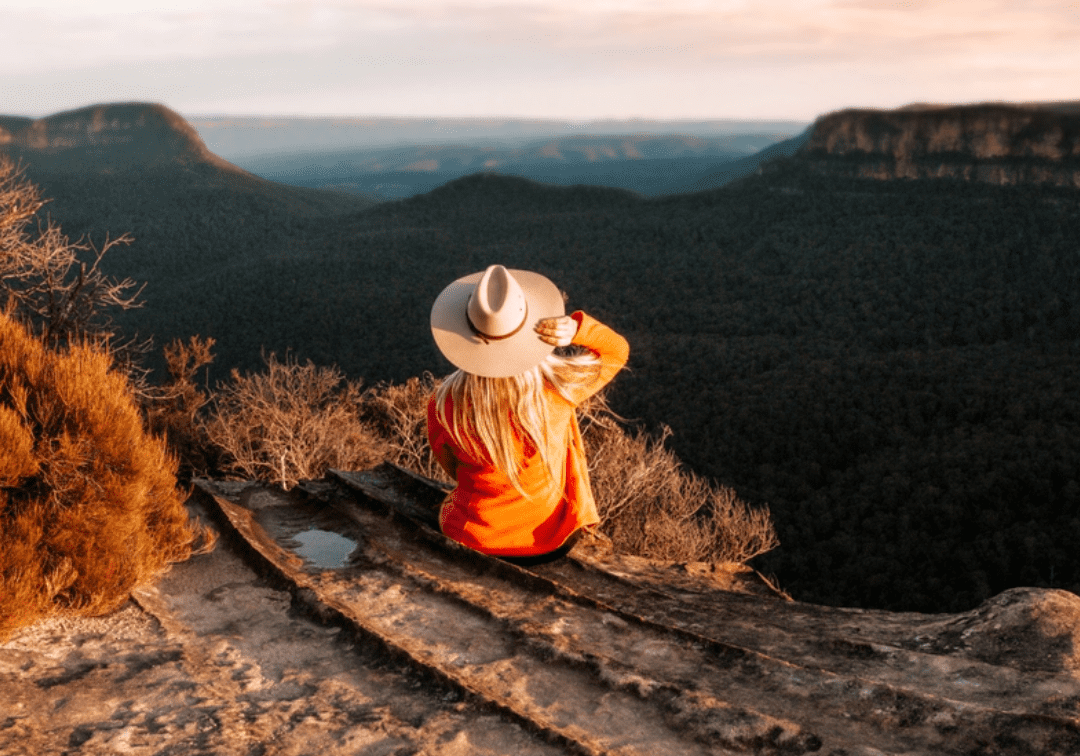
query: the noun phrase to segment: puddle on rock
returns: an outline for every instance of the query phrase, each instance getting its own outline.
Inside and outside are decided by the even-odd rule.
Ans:
[[[296,549],[296,553],[315,566],[325,568],[340,568],[346,566],[349,554],[357,547],[357,542],[334,532],[318,529],[311,529],[295,534],[292,538],[301,543],[301,547]]]

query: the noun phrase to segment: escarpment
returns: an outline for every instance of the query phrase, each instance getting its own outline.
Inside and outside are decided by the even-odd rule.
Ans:
[[[1002,185],[1032,183],[1080,188],[1080,104],[1065,104],[1057,106],[982,104],[944,107],[915,106],[894,110],[844,110],[818,118],[807,142],[798,154],[798,161],[817,172],[835,176],[883,179],[912,179],[947,178]]]
[[[209,151],[195,130],[177,113],[162,105],[143,103],[120,103],[95,105],[35,119],[6,116],[0,118],[0,151],[36,170],[77,171],[97,168],[112,171],[126,168],[207,163],[220,167],[232,166]]]

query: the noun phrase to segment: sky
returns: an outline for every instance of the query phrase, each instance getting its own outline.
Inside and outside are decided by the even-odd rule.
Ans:
[[[821,114],[848,107],[892,108],[908,104],[1080,100],[1080,0],[610,0],[160,0],[0,0],[0,114],[37,117],[90,104],[133,101],[159,102],[185,115],[405,116],[552,118],[584,121],[598,118],[811,120]]]

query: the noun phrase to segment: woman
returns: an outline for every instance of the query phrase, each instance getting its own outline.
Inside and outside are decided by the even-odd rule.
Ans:
[[[444,380],[428,404],[428,438],[437,460],[457,484],[442,507],[439,520],[442,531],[452,539],[481,552],[528,563],[551,560],[567,552],[582,529],[600,522],[590,488],[582,440],[574,409],[611,380],[627,361],[628,343],[621,336],[582,312],[565,315],[562,294],[552,282],[540,274],[495,265],[451,283],[437,298],[431,312],[432,333],[440,350],[458,369]],[[553,350],[573,344],[584,348],[585,354],[564,357]]]

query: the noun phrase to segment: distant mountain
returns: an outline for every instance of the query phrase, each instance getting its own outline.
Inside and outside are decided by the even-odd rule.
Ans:
[[[159,104],[125,103],[92,106],[37,119],[0,116],[0,153],[25,165],[33,180],[57,187],[60,198],[68,194],[62,185],[78,185],[77,194],[86,200],[99,192],[86,184],[100,184],[100,190],[108,193],[122,185],[126,194],[139,195],[139,203],[153,203],[166,195],[188,190],[198,193],[213,188],[261,196],[264,200],[295,212],[317,212],[345,207],[355,210],[371,205],[371,198],[347,197],[273,184],[226,161],[209,151],[195,130],[179,114]]]
[[[134,167],[210,164],[224,169],[235,168],[210,152],[192,127],[178,114],[161,105],[128,103],[94,106],[65,112],[35,120],[13,117],[0,117],[0,147],[5,153],[32,163],[40,170],[79,171],[100,167],[115,170]]]
[[[1080,187],[1080,103],[1017,105],[992,103],[964,106],[935,106],[915,105],[895,110],[846,110],[820,117],[811,128],[809,139],[798,155],[801,163],[815,171],[834,176],[886,179],[949,178],[999,184],[1041,184]]]
[[[794,156],[807,142],[810,136],[810,128],[802,133],[793,137],[771,145],[754,154],[732,161],[706,173],[706,175],[683,188],[682,192],[693,192],[719,188],[737,180],[758,172],[765,163]]]
[[[556,184],[594,184],[629,189],[649,197],[715,187],[757,169],[752,155],[783,139],[802,124],[791,122],[702,121],[698,122],[604,121],[576,124],[554,121],[522,121],[487,119],[201,119],[201,131],[238,155],[235,166],[210,150],[194,127],[173,111],[159,105],[130,103],[92,106],[39,119],[0,116],[0,151],[49,172],[116,171],[154,166],[165,169],[211,167],[235,180],[248,181],[255,176],[296,187],[337,190],[366,198],[397,199],[423,193],[469,173],[491,171]],[[358,143],[365,139],[374,147],[313,151],[311,146]],[[679,134],[648,131],[676,125],[687,130]],[[307,148],[283,153],[285,145],[300,145],[307,134]],[[410,136],[421,141],[403,147],[400,141]],[[399,146],[384,146],[394,138]]]
[[[649,135],[677,134],[706,138],[761,134],[774,134],[777,141],[799,133],[809,126],[807,122],[779,120],[683,120],[607,119],[582,122],[550,119],[476,118],[334,118],[189,116],[188,120],[215,154],[238,163],[249,158],[304,153],[347,153],[419,145],[486,145],[511,148],[546,139],[561,139],[572,136]]]
[[[229,298],[221,275],[224,268],[239,275],[299,246],[296,227],[305,222],[317,223],[368,209],[374,202],[368,197],[282,185],[257,177],[213,155],[180,116],[162,105],[133,103],[89,107],[35,120],[0,116],[0,154],[19,162],[49,202],[44,209],[72,239],[84,236],[99,247],[106,238],[130,232],[135,243],[112,249],[102,265],[109,274],[146,283],[143,309],[117,315],[127,331],[156,336],[159,346],[184,333],[188,307],[198,308],[208,299]],[[195,297],[184,294],[192,284],[199,290]]]
[[[374,204],[370,198],[280,185],[251,174],[209,152],[194,130],[177,114],[162,105],[131,103],[88,107],[35,120],[0,116],[0,153],[25,166],[26,174],[50,201],[45,210],[61,222],[65,233],[76,237],[83,234],[99,245],[107,235],[134,234],[136,244],[112,250],[105,267],[148,283],[145,295],[148,302],[160,301],[163,291],[189,275],[197,275],[226,259],[237,265],[249,251],[255,258],[276,253],[275,239],[285,239],[295,218],[325,218],[361,211]],[[154,308],[152,322],[139,327],[162,336],[175,333],[169,323],[176,313]]]
[[[465,175],[483,171],[514,175],[552,184],[591,184],[628,189],[649,196],[693,190],[701,177],[716,174],[722,166],[745,160],[782,138],[782,132],[699,137],[683,134],[574,135],[528,142],[516,147],[493,142],[471,144],[421,144],[384,149],[285,154],[239,158],[238,162],[246,169],[269,179],[295,185],[372,193],[390,200],[420,194]],[[758,164],[751,160],[751,167],[733,172],[733,176],[748,175]]]
[[[0,115],[0,145],[8,143],[14,139],[15,133],[20,133],[28,126],[33,123],[33,119],[16,116],[4,116]]]

